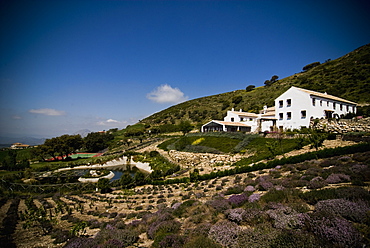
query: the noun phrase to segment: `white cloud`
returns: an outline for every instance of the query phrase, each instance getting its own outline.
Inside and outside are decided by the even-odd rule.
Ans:
[[[109,120],[99,121],[97,124],[97,125],[102,126],[118,126],[116,127],[120,126],[127,125],[128,122],[126,121],[119,121],[112,119],[107,119]]]
[[[169,84],[165,84],[160,86],[151,92],[147,94],[147,98],[155,102],[160,103],[177,103],[182,102],[187,100],[189,98],[186,96],[184,96],[184,94],[181,90],[177,88],[172,88]]]
[[[15,120],[19,120],[23,118],[22,117],[18,115],[13,115],[11,118]]]
[[[119,123],[119,121],[113,119],[109,119],[107,120],[106,121],[106,122],[111,123]]]
[[[54,109],[44,108],[42,109],[33,109],[29,110],[30,113],[37,114],[45,115],[50,116],[59,116],[67,114],[65,112],[65,111],[56,110]]]

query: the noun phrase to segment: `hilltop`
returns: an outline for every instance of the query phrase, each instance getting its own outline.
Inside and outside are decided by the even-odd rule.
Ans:
[[[177,124],[182,121],[189,120],[198,127],[211,119],[222,119],[226,115],[226,111],[232,108],[241,109],[245,111],[258,113],[265,105],[272,106],[275,98],[292,86],[295,86],[316,91],[323,92],[353,101],[363,105],[370,103],[370,95],[368,91],[370,88],[370,44],[367,44],[337,59],[325,61],[324,63],[316,62],[306,66],[304,71],[279,80],[269,86],[263,86],[255,88],[250,91],[244,90],[238,90],[191,100],[172,106],[164,110],[154,114],[140,121],[143,124],[159,125],[168,124]],[[266,75],[267,80],[272,75]]]

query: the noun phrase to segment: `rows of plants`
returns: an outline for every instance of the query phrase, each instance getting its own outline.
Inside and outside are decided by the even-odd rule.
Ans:
[[[18,207],[20,200],[17,198],[13,199],[10,199],[11,203],[8,209],[5,217],[2,221],[1,225],[0,226],[0,237],[1,243],[3,247],[15,248],[16,246],[13,240],[12,235],[14,234],[19,217],[18,214]]]
[[[98,193],[60,196],[54,193],[52,201],[39,198],[42,210],[47,219],[58,219],[69,224],[69,229],[61,228],[52,222],[53,228],[48,234],[54,238],[56,243],[68,242],[65,247],[124,247],[128,245],[140,245],[143,241],[141,237],[145,233],[153,247],[311,247],[359,247],[370,244],[366,238],[370,224],[368,215],[370,199],[369,192],[357,185],[365,185],[369,180],[370,152],[350,154],[327,159],[307,161],[295,164],[289,163],[272,168],[209,180],[173,185],[161,185],[145,186],[131,190],[115,191],[109,194]],[[96,230],[97,234],[95,238],[84,236],[86,228]],[[124,206],[125,211],[118,211],[117,207]],[[354,183],[353,179],[360,176],[358,183]],[[299,190],[303,187],[310,189],[306,192]],[[327,187],[334,185],[340,186],[335,188]],[[350,187],[349,181],[356,187]]]
[[[195,181],[208,180],[220,177],[262,170],[265,169],[270,169],[280,165],[289,164],[293,164],[303,162],[307,160],[317,159],[322,158],[327,158],[344,154],[351,154],[357,152],[364,152],[370,150],[370,145],[367,143],[363,143],[355,145],[343,147],[333,148],[327,148],[320,150],[316,151],[288,157],[284,157],[280,159],[271,160],[265,163],[261,162],[254,164],[250,164],[248,158],[242,159],[234,164],[231,169],[214,172],[212,172],[209,174],[204,174],[200,175],[198,169],[194,169],[193,173],[190,173],[190,177],[186,177],[174,179],[160,180],[152,181],[152,184],[156,185],[165,184],[171,184],[191,182]]]
[[[205,201],[192,195],[188,198],[157,205],[157,211],[151,212],[138,210],[134,220],[127,222],[128,218],[118,213],[116,217],[101,226],[97,238],[87,237],[72,238],[65,247],[109,247],[114,244],[117,248],[130,244],[140,245],[140,237],[145,233],[152,247],[363,247],[369,245],[368,234],[370,230],[370,193],[365,189],[358,186],[351,187],[342,185],[358,174],[368,175],[363,179],[369,182],[370,153],[359,153],[349,156],[341,156],[323,160],[304,162],[296,164],[289,164],[266,171],[234,176],[233,186],[221,190]],[[303,181],[310,182],[319,175],[329,185],[338,185],[339,187],[326,188],[322,185],[305,192],[296,187],[296,181]],[[155,190],[165,190],[170,188],[166,186],[146,187],[142,190],[143,196]],[[224,182],[221,178],[217,180],[208,181],[207,185],[212,185],[214,181]],[[197,184],[193,183],[192,188],[197,187],[206,182],[202,182]],[[137,197],[141,194],[137,192],[132,196]]]

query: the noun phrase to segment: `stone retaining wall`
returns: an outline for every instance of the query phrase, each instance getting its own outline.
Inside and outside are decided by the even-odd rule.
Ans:
[[[311,121],[311,126],[315,126],[317,129],[326,131],[328,132],[337,133],[342,134],[340,133],[357,132],[370,132],[370,117],[366,118],[360,119],[341,119],[337,120],[333,119],[332,120],[328,119],[323,119],[319,120],[319,122],[315,124],[315,120]]]

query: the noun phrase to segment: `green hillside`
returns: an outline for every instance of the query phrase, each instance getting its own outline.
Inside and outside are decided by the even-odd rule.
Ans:
[[[199,126],[213,119],[222,119],[226,115],[226,111],[232,108],[245,111],[258,113],[264,105],[273,106],[275,98],[292,86],[300,87],[321,92],[326,92],[329,94],[344,98],[361,104],[370,103],[370,44],[367,44],[340,58],[328,61],[322,64],[314,63],[315,67],[307,69],[303,72],[281,79],[269,86],[264,86],[256,88],[248,92],[245,90],[236,90],[231,92],[199,98],[175,105],[152,115],[142,120],[141,123],[153,125],[173,124],[177,124],[185,120],[190,120],[194,125]],[[271,77],[271,75],[266,75],[266,79]]]

